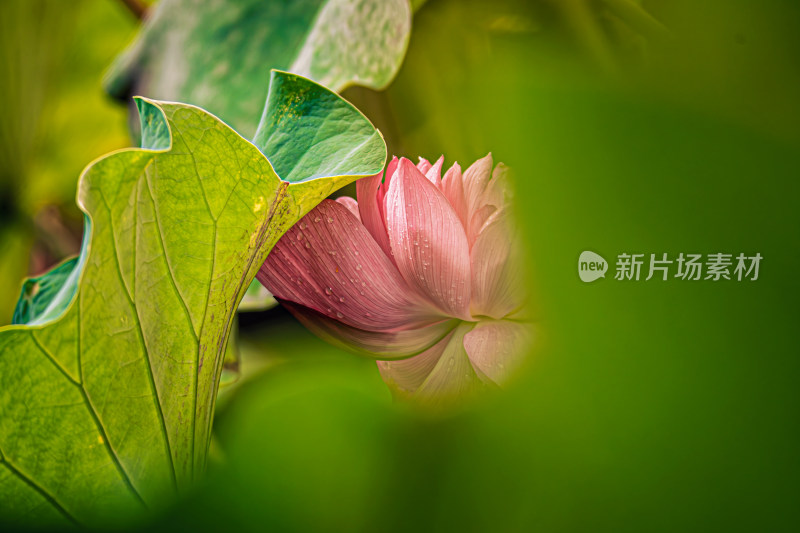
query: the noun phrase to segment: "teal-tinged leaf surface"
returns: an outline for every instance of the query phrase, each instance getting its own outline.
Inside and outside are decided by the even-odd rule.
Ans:
[[[58,316],[65,310],[72,298],[77,287],[77,280],[79,257],[74,257],[66,260],[48,272],[40,276],[25,279],[12,319],[12,324],[30,324],[45,320],[48,315]]]
[[[354,83],[376,89],[385,87],[397,73],[406,51],[411,27],[411,10],[408,0],[219,0],[199,3],[189,0],[160,0],[136,40],[113,64],[106,78],[107,91],[120,99],[135,94],[157,99],[190,102],[214,113],[249,139],[255,131],[270,68],[286,70],[308,77],[338,91]]]
[[[295,76],[280,76],[273,78],[263,115],[253,142],[264,153],[269,155],[276,171],[284,180],[295,183],[338,174],[343,167],[355,164],[359,172],[366,174],[380,162],[381,157],[379,148],[384,144],[379,132],[367,121],[352,121],[347,118],[358,111],[349,104],[342,105],[343,100],[336,94],[319,85],[307,83],[303,78]],[[355,149],[367,155],[354,162],[348,151]]]
[[[266,154],[207,111],[190,105],[139,99],[144,148],[120,150],[95,161],[84,171],[79,184],[78,203],[90,222],[82,251],[71,271],[67,263],[37,280],[51,292],[59,281],[77,275],[77,286],[60,313],[39,313],[56,301],[33,293],[19,314],[22,323],[0,328],[0,514],[42,519],[57,517],[82,523],[98,523],[169,500],[168,495],[182,491],[201,475],[206,464],[214,404],[235,309],[271,248],[285,230],[338,187],[383,169],[386,147],[367,119],[341,98],[310,81],[291,74],[274,72],[271,80],[289,102],[270,100],[276,109],[265,114],[302,138],[306,127],[315,130],[326,151],[304,142]],[[283,170],[299,166],[316,178],[308,180]],[[320,95],[321,109],[303,95]],[[281,132],[281,125],[267,124],[272,132]]]

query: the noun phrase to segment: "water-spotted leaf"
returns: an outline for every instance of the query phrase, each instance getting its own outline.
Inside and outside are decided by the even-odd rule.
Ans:
[[[80,257],[25,285],[15,324],[0,329],[0,514],[91,523],[170,500],[164,497],[188,487],[205,469],[212,418],[228,337],[236,308],[265,257],[282,233],[336,188],[382,169],[387,151],[381,136],[361,113],[331,91],[296,75],[273,72],[268,107],[261,120],[271,142],[258,147],[203,109],[183,104],[138,99],[142,128],[142,148],[117,151],[94,162],[82,173],[77,200],[88,221]]]
[[[120,98],[138,94],[157,99],[190,102],[211,111],[249,138],[254,132],[269,68],[283,69],[306,76],[338,91],[353,84],[379,89],[387,85],[397,73],[406,51],[411,27],[411,10],[408,0],[220,0],[199,3],[193,0],[161,0],[155,7],[135,41],[113,64],[105,80],[108,93]]]

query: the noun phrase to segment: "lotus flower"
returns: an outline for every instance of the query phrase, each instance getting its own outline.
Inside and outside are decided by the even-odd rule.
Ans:
[[[503,384],[522,360],[527,328],[514,318],[522,304],[508,203],[507,168],[501,163],[492,171],[491,153],[462,172],[457,162],[441,177],[443,157],[433,164],[422,158],[417,166],[407,159],[392,159],[382,180],[381,174],[357,182],[357,201],[347,197],[321,202],[282,237],[256,276],[260,282],[307,327],[322,338],[347,349],[376,358],[382,376],[397,395],[435,401],[448,400],[489,384]]]

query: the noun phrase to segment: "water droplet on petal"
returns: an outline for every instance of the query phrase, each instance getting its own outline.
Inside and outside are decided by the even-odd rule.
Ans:
[[[332,288],[328,287],[325,288],[325,292],[327,295],[331,295],[332,293]]]
[[[316,223],[317,223],[322,219],[318,216],[315,216],[314,221]]]
[[[343,318],[343,314],[342,313],[337,311],[336,314],[337,318]]]

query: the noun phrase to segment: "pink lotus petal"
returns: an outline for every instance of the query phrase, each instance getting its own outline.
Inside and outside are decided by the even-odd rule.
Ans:
[[[497,164],[492,173],[492,177],[487,186],[484,193],[483,205],[492,205],[499,209],[505,208],[508,204],[512,193],[508,180],[509,168],[501,162]]]
[[[443,166],[444,160],[444,156],[440,156],[436,163],[431,166],[424,173],[427,179],[436,186],[440,189],[441,183],[441,171]]]
[[[471,249],[473,247],[480,233],[481,228],[486,224],[489,219],[498,209],[492,205],[484,205],[471,214],[467,233]]]
[[[463,343],[470,360],[476,370],[498,384],[505,384],[524,362],[533,333],[531,326],[527,324],[508,321],[482,321],[471,331],[464,336]]]
[[[299,303],[356,328],[394,331],[427,325],[442,318],[436,316],[434,311],[406,282],[363,225],[341,203],[325,200],[281,237],[256,276],[260,282],[277,298]]]
[[[473,328],[474,324],[463,323],[448,335],[447,343],[436,364],[414,394],[416,398],[431,404],[442,404],[457,398],[467,396],[481,386],[481,378],[476,374],[464,345],[465,335]]]
[[[385,177],[378,191],[377,197],[378,199],[378,203],[382,217],[385,221],[385,197],[388,191],[391,182],[397,170],[399,162],[398,158],[395,156],[387,166],[385,173]]]
[[[457,215],[441,192],[427,180],[409,160],[402,158],[391,184],[386,198],[387,214],[386,218],[388,235],[397,268],[408,283],[418,289],[419,293],[425,295],[449,316],[470,320],[469,309],[471,284],[470,279],[469,245],[462,225]]]
[[[395,393],[402,397],[411,397],[426,380],[435,367],[452,337],[452,332],[444,338],[425,351],[413,357],[397,361],[376,361],[382,378],[392,390]]]
[[[481,199],[485,189],[491,179],[493,162],[491,152],[484,157],[474,162],[463,174],[462,178],[464,185],[465,197],[470,210],[474,212],[481,204]]]
[[[470,239],[470,247],[474,245],[475,240],[482,229],[495,212],[500,210],[504,210],[509,203],[508,199],[511,195],[510,187],[507,180],[508,167],[502,163],[499,163],[492,172],[492,176],[477,200],[476,208],[472,213],[470,220],[468,236]]]
[[[441,184],[441,190],[459,217],[466,231],[469,221],[469,210],[465,199],[461,169],[460,165],[456,162],[446,172]]]
[[[501,319],[522,306],[523,295],[519,286],[519,279],[522,274],[519,270],[520,261],[514,252],[515,238],[511,231],[506,211],[497,211],[486,223],[479,234],[471,250],[472,278],[472,299],[470,311],[474,317],[485,316]]]
[[[336,201],[343,205],[360,221],[360,214],[358,206],[356,200],[347,196],[343,196],[336,199]]]
[[[463,174],[462,178],[465,202],[467,206],[467,210],[468,216],[465,228],[469,242],[473,243],[479,231],[482,224],[491,214],[491,210],[482,209],[485,205],[485,190],[491,178],[492,172],[492,157],[490,152],[488,155],[474,162]]]
[[[385,227],[387,228],[387,236],[388,234],[388,227],[386,221],[386,198],[392,181],[397,173],[399,165],[399,161],[395,156],[387,167],[384,181],[378,192],[378,202],[382,218],[383,218]],[[394,258],[390,251],[390,257],[394,263]]]
[[[352,327],[307,307],[287,301],[280,301],[305,327],[324,340],[341,348],[370,357],[378,357],[385,360],[400,359],[414,356],[428,349],[443,339],[457,324],[456,319],[442,320],[425,327],[391,332],[372,331]]]
[[[381,188],[383,175],[379,173],[377,175],[359,180],[356,183],[358,204],[361,222],[386,255],[390,257],[391,251],[384,221],[383,211],[380,206],[382,202],[379,202],[378,197],[379,189]]]
[[[422,157],[419,157],[419,163],[417,164],[417,168],[419,169],[421,173],[425,174],[432,166],[430,162],[426,159]]]
[[[445,337],[427,350],[411,358],[397,361],[378,361],[379,370],[384,381],[401,397],[414,397],[430,403],[451,400],[461,393],[470,392],[479,384],[479,378],[473,369],[463,344],[465,335],[474,325],[463,323]]]

